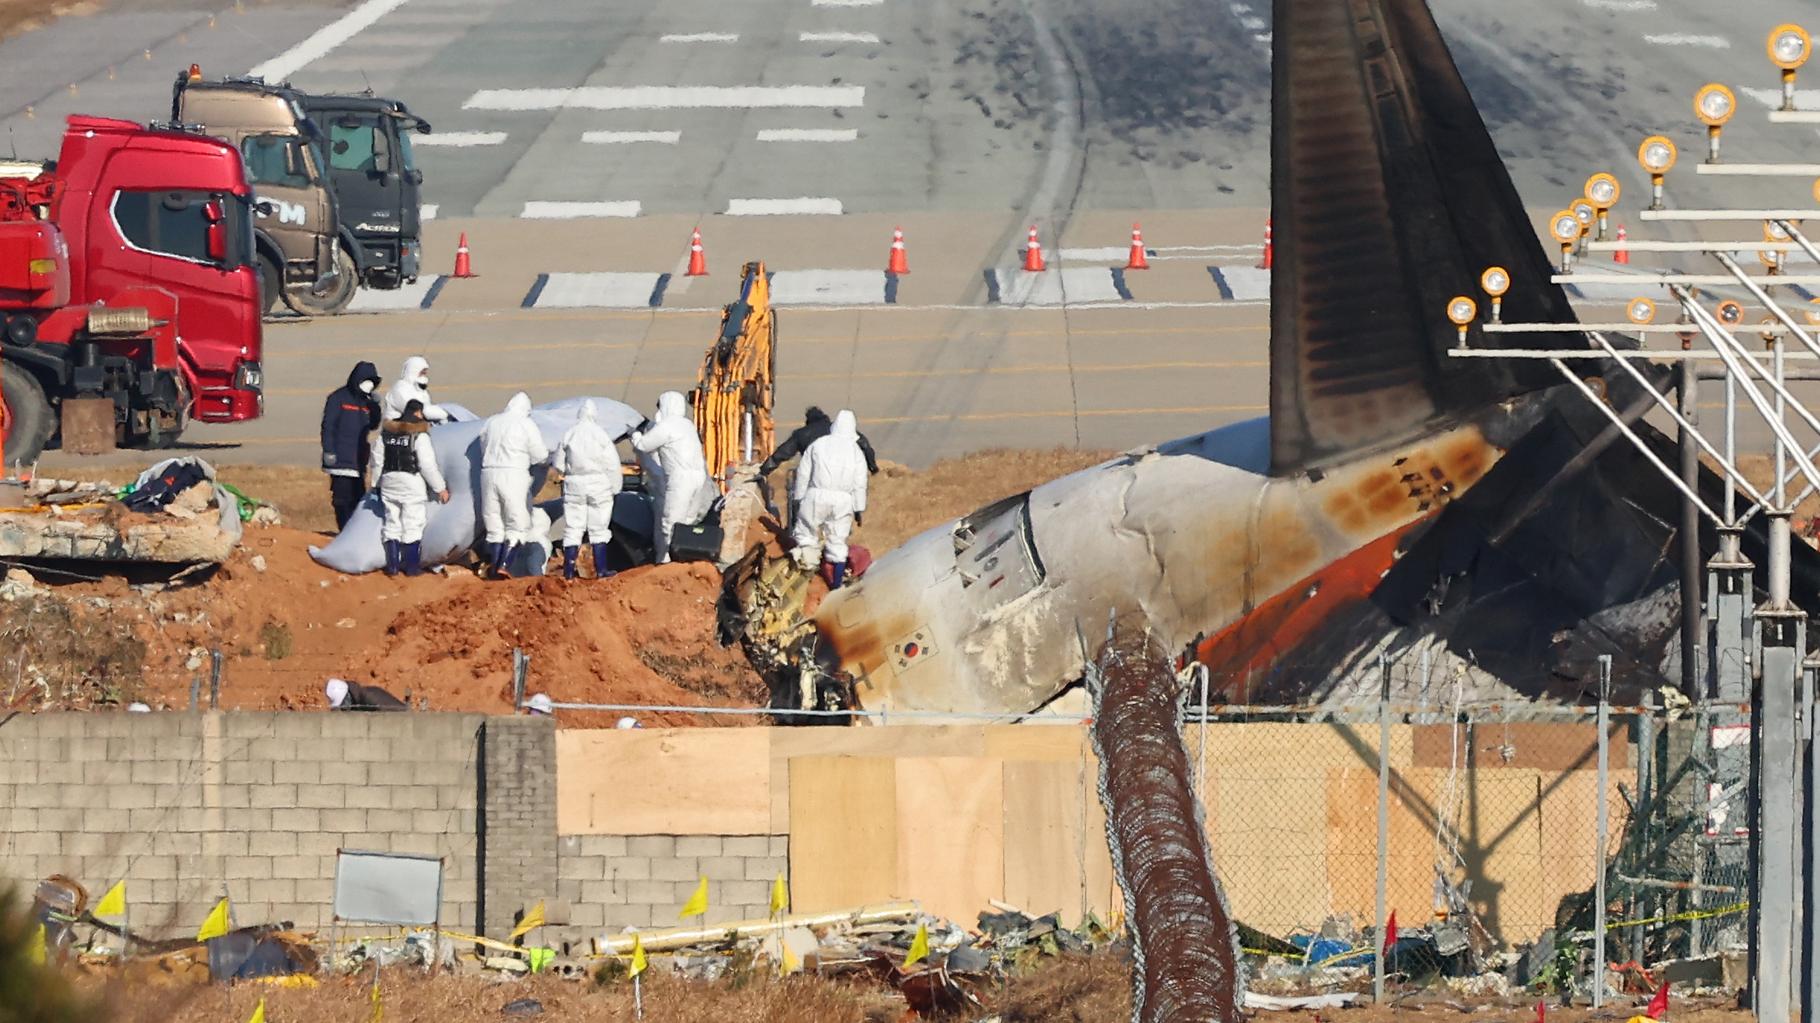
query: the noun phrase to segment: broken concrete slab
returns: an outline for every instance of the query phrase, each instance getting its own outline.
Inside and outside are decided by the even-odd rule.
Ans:
[[[28,559],[60,559],[161,564],[221,563],[230,555],[240,536],[223,529],[214,515],[188,519],[127,513],[118,504],[82,510],[0,511],[0,557]]]

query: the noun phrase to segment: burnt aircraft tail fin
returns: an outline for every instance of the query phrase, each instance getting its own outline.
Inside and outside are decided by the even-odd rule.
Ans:
[[[1561,288],[1549,282],[1550,262],[1424,0],[1275,0],[1272,197],[1276,252],[1271,285],[1271,453],[1273,473],[1286,474],[1338,461],[1360,451],[1405,440],[1491,402],[1556,381],[1535,370],[1499,361],[1448,359],[1456,332],[1443,313],[1448,297],[1463,293],[1483,302],[1477,278],[1491,264],[1509,269],[1513,282],[1502,308],[1507,321],[1572,322],[1573,313]],[[1585,347],[1569,334],[1527,334],[1525,347]]]

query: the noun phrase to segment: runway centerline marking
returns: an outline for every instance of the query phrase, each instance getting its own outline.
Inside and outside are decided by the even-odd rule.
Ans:
[[[865,86],[832,86],[792,85],[788,86],[664,86],[544,88],[540,89],[492,89],[476,91],[463,104],[464,109],[507,111],[537,111],[563,109],[618,110],[808,108],[847,108],[864,106]]]
[[[392,11],[404,5],[409,0],[366,0],[351,11],[320,29],[290,49],[253,68],[249,74],[275,82],[290,78],[307,65],[326,55],[364,30]]]
[[[1656,10],[1658,5],[1654,0],[1581,0],[1589,8],[1625,12],[1640,12]]]
[[[882,4],[883,0],[812,0],[812,6],[823,7],[853,7],[876,6]]]
[[[460,132],[438,133],[417,136],[412,139],[413,146],[418,148],[427,147],[455,147],[460,148],[503,144],[508,139],[508,132],[477,132]]]
[[[641,210],[641,203],[636,200],[620,201],[526,201],[519,216],[523,219],[631,218],[638,216]]]
[[[784,129],[764,129],[757,132],[756,141],[763,142],[847,142],[856,141],[858,137],[858,129],[809,129],[788,128]]]
[[[841,200],[824,197],[799,197],[783,199],[731,199],[725,214],[732,216],[802,215],[840,215],[843,211]]]
[[[801,32],[798,37],[800,42],[826,42],[837,43],[846,42],[866,44],[878,44],[880,40],[877,34],[866,32],[827,31],[829,32]]]
[[[1644,35],[1645,41],[1654,45],[1673,46],[1694,46],[1718,49],[1729,49],[1731,45],[1729,40],[1720,36],[1671,33],[1672,34]]]
[[[704,33],[667,34],[660,37],[660,42],[671,43],[687,43],[702,42],[725,43],[737,42],[739,38],[738,34],[732,33],[724,33],[702,32]]]
[[[581,137],[581,142],[589,144],[619,144],[642,143],[676,144],[680,138],[680,131],[631,131],[594,130],[584,132]]]

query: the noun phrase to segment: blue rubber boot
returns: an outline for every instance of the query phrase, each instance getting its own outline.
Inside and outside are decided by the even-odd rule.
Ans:
[[[490,562],[488,577],[494,579],[502,578],[505,572],[507,553],[507,545],[502,542],[490,545]]]
[[[580,550],[579,546],[564,546],[563,551],[563,578],[567,581],[575,580],[578,576],[577,564]]]
[[[415,577],[422,574],[421,559],[421,541],[401,545],[401,558],[403,574],[409,577]]]
[[[607,568],[608,545],[604,543],[593,543],[592,548],[595,578],[602,580],[614,577],[618,573]]]
[[[842,587],[844,583],[847,566],[846,562],[833,562],[831,565],[832,572],[830,589],[838,589]]]
[[[393,540],[384,540],[383,544],[385,555],[385,575],[390,576],[395,576],[399,574],[401,563],[401,542]]]

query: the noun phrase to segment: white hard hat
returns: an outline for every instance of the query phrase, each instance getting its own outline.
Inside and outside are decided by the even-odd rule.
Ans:
[[[345,701],[349,693],[349,682],[338,678],[330,678],[325,687],[325,694],[332,708],[339,708]]]
[[[532,695],[527,702],[528,709],[533,713],[547,715],[553,713],[553,702],[547,694],[539,693]]]
[[[616,728],[624,730],[635,729],[644,727],[633,717],[628,716],[620,718],[616,724]]]
[[[127,712],[144,713],[150,713],[152,709],[147,704],[140,702],[133,702],[127,706]]]

